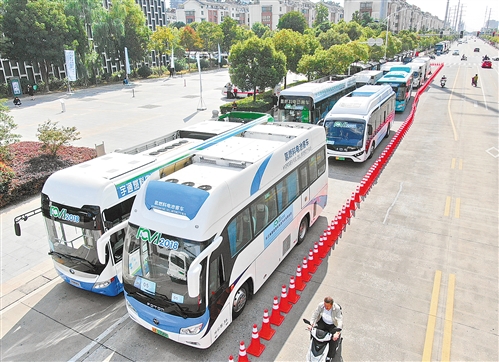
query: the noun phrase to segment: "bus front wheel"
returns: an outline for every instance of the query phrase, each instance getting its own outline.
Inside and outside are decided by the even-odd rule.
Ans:
[[[369,159],[371,159],[372,158],[374,154],[375,146],[374,142],[372,142],[369,155],[368,158]]]
[[[301,221],[299,227],[298,235],[298,239],[297,244],[301,244],[304,240],[307,232],[308,230],[308,218],[306,215]]]
[[[248,288],[246,283],[241,286],[241,287],[236,293],[234,297],[233,304],[232,317],[233,321],[235,319],[241,314],[245,307],[248,299]]]

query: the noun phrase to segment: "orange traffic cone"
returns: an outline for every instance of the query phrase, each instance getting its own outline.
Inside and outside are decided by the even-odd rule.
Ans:
[[[308,262],[307,257],[305,257],[303,258],[302,269],[302,280],[305,282],[307,282],[311,280],[312,276],[309,272],[308,267]]]
[[[281,293],[281,297],[280,301],[279,306],[280,311],[284,313],[289,313],[292,307],[292,305],[288,300],[286,286],[284,285],[282,285]]]
[[[279,326],[281,325],[284,319],[284,316],[281,315],[279,310],[278,297],[276,296],[275,295],[273,303],[273,307],[270,319],[270,323],[274,325]]]
[[[319,246],[318,242],[316,242],[314,243],[313,256],[313,263],[318,267],[322,262],[322,261],[319,254]]]
[[[240,344],[240,348],[239,353],[238,362],[249,362],[246,351],[244,341],[241,341]]]
[[[275,333],[275,330],[271,328],[268,311],[266,308],[264,311],[262,326],[259,334],[261,338],[263,338],[266,340],[270,340]]]
[[[288,301],[294,304],[299,300],[300,296],[298,294],[297,296],[295,285],[294,278],[292,275],[290,278],[289,292],[288,295]]]
[[[319,257],[322,259],[324,259],[327,255],[329,251],[329,248],[324,241],[325,239],[321,236],[319,240],[319,253],[320,253]]]
[[[247,354],[248,353],[257,357],[259,357],[262,353],[266,347],[262,344],[261,344],[259,335],[256,324],[253,325],[252,334],[252,339],[250,345],[247,350]]]
[[[303,281],[301,271],[301,266],[299,265],[298,264],[297,268],[295,284],[297,290],[302,291],[305,289],[306,285]]]

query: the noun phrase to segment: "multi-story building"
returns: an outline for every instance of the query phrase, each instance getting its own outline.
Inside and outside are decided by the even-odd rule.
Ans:
[[[415,31],[424,30],[438,30],[444,28],[444,22],[437,17],[427,12],[423,12],[419,7],[410,4],[404,0],[373,0],[369,1],[349,0],[344,0],[344,17],[346,22],[351,21],[355,12],[359,12],[360,14],[367,13],[375,20],[383,20],[387,19],[388,23],[388,28],[392,31],[397,32],[401,30],[411,30]]]
[[[187,24],[194,22],[208,21],[220,24],[225,16],[229,16],[241,24],[250,27],[256,22],[260,22],[274,31],[277,27],[280,17],[291,11],[297,11],[303,14],[309,26],[312,26],[316,17],[315,9],[317,4],[307,0],[261,0],[251,3],[243,1],[231,2],[232,1],[221,2],[213,0],[187,0],[177,8],[177,21],[183,22]],[[337,4],[329,2],[321,2],[329,11],[329,20],[336,23],[343,19],[343,12],[341,7]]]

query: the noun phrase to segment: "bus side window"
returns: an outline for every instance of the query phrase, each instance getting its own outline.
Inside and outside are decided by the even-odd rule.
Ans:
[[[220,287],[224,285],[225,279],[222,255],[214,259],[210,262],[209,285],[209,296],[214,295]]]
[[[123,256],[124,238],[125,240],[126,229],[123,229],[111,235],[110,240],[112,251],[114,262],[115,264],[121,261]]]
[[[307,164],[302,164],[299,169],[300,175],[300,192],[302,192],[306,189],[307,189],[309,185],[309,181],[307,169]]]
[[[317,163],[316,155],[313,155],[309,158],[308,163],[308,170],[310,178],[310,184],[311,184],[316,180],[318,176]]]
[[[318,176],[322,175],[325,172],[326,166],[325,149],[321,149],[316,153],[317,163]]]
[[[253,235],[252,231],[254,223],[251,219],[250,212],[248,208],[246,208],[233,219],[229,224],[227,228],[228,235],[229,239],[229,244],[232,256],[234,256],[252,239]]]

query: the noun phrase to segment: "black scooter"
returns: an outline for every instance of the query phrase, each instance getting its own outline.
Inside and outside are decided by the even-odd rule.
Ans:
[[[440,81],[440,84],[442,88],[445,87],[446,83],[447,78],[446,80],[446,78],[442,78]]]

